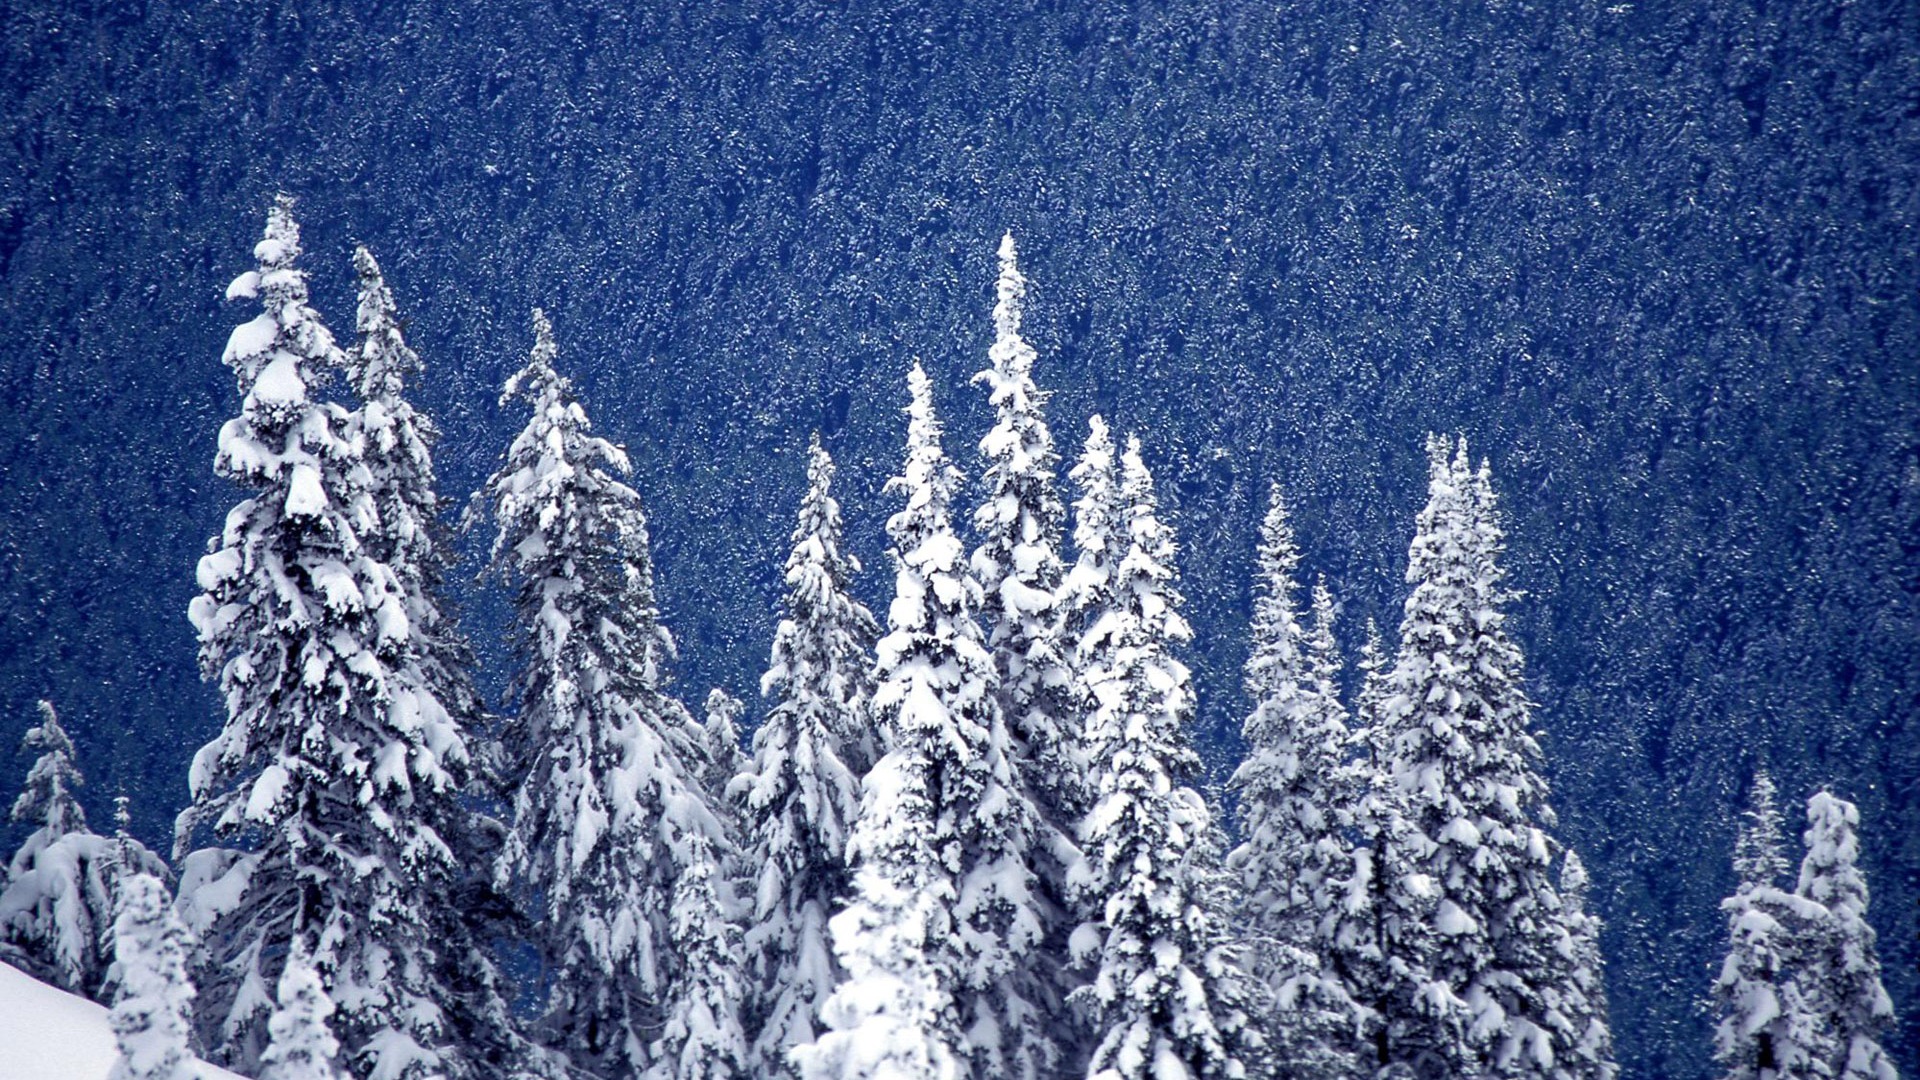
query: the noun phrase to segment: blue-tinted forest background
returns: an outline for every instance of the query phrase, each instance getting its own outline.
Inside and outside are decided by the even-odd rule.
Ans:
[[[1670,0],[1536,4],[1505,0],[1032,2],[362,3],[8,3],[0,14],[0,779],[24,774],[15,743],[40,695],[62,704],[92,778],[87,804],[104,828],[114,792],[133,795],[142,836],[160,844],[185,793],[185,761],[222,715],[196,674],[186,610],[194,560],[237,494],[211,476],[215,431],[238,404],[219,352],[243,305],[222,305],[277,189],[297,195],[319,302],[339,335],[351,334],[350,242],[366,241],[384,262],[430,372],[420,398],[442,426],[445,491],[471,492],[520,421],[493,398],[530,343],[527,309],[546,305],[598,426],[633,450],[688,700],[717,684],[751,697],[768,642],[808,432],[819,428],[836,454],[869,602],[884,598],[881,483],[897,464],[908,359],[928,362],[963,466],[987,419],[967,376],[984,363],[994,242],[1011,227],[1035,282],[1029,318],[1057,437],[1071,454],[1093,409],[1142,434],[1182,535],[1206,746],[1217,770],[1233,760],[1253,530],[1270,479],[1293,496],[1308,565],[1339,594],[1350,648],[1368,615],[1394,627],[1427,430],[1463,431],[1492,461],[1509,516],[1517,611],[1564,838],[1595,866],[1618,1041],[1630,1077],[1690,1079],[1710,1072],[1707,988],[1718,959],[1735,812],[1753,767],[1769,764],[1794,803],[1825,782],[1860,803],[1887,980],[1906,1017],[1920,994],[1920,7],[1908,0]],[[499,683],[498,604],[470,589],[469,622]],[[1892,1036],[1907,1074],[1920,1073],[1920,1023]]]

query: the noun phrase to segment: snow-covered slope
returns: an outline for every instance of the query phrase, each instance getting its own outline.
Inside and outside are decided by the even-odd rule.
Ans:
[[[4,963],[0,963],[0,1080],[106,1080],[118,1053],[106,1008],[43,983]],[[211,1065],[202,1065],[202,1080],[242,1080],[237,1075]]]

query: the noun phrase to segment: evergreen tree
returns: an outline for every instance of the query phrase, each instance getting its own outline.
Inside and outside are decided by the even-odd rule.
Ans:
[[[431,449],[440,436],[435,425],[406,398],[407,385],[424,370],[419,355],[406,343],[394,299],[375,257],[362,245],[355,250],[354,264],[359,280],[356,346],[347,353],[348,378],[361,404],[352,417],[369,477],[369,494],[378,512],[378,526],[365,540],[370,553],[387,564],[404,599],[410,630],[411,652],[436,700],[463,728],[479,729],[486,717],[472,679],[473,652],[449,616],[443,588],[452,560],[441,521],[444,501],[438,492]]]
[[[1751,787],[1745,824],[1738,833],[1734,850],[1733,866],[1742,892],[1751,892],[1764,887],[1778,887],[1790,865],[1783,849],[1784,835],[1782,816],[1776,805],[1777,789],[1766,769],[1756,771]]]
[[[745,1008],[759,1074],[771,1076],[788,1069],[787,1050],[815,1039],[815,1018],[841,976],[828,934],[828,917],[849,890],[847,838],[860,812],[859,776],[873,760],[866,713],[872,691],[869,652],[877,632],[873,617],[851,594],[851,580],[860,563],[843,549],[839,507],[830,492],[835,466],[815,435],[809,450],[808,483],[786,564],[787,614],[776,631],[762,689],[772,704],[753,738],[753,761],[729,787],[747,835],[744,863],[750,875],[751,915],[744,938],[748,985]]]
[[[341,1045],[332,1032],[329,1022],[337,1007],[323,987],[321,977],[312,964],[305,943],[297,941],[284,964],[279,980],[275,1007],[268,1026],[271,1040],[260,1058],[262,1080],[336,1080],[340,1076],[334,1064]]]
[[[351,367],[309,303],[290,199],[282,196],[269,212],[265,238],[254,248],[259,267],[236,278],[227,295],[261,300],[262,313],[233,332],[224,355],[244,398],[241,413],[222,428],[215,472],[255,493],[236,506],[197,570],[201,589],[189,612],[200,637],[203,673],[221,685],[228,709],[224,730],[195,755],[190,781],[193,802],[177,821],[177,847],[183,851],[203,825],[249,851],[228,860],[242,889],[211,902],[188,896],[187,908],[207,911],[200,989],[207,1040],[223,1062],[250,1071],[266,1044],[267,986],[295,933],[312,935],[315,962],[345,1003],[340,1022],[353,1070],[396,1080],[435,1073],[461,1076],[470,1067],[448,1033],[432,911],[444,902],[452,855],[437,828],[449,812],[467,756],[462,732],[420,672],[406,593],[367,541],[379,533],[380,515],[356,420],[344,409],[311,396],[336,368]],[[206,880],[190,865],[186,884]]]
[[[1445,439],[1429,443],[1432,466],[1429,499],[1410,550],[1408,580],[1412,587],[1401,626],[1401,646],[1382,709],[1393,747],[1393,774],[1408,806],[1417,841],[1417,864],[1437,891],[1430,985],[1409,988],[1418,1022],[1409,1028],[1402,1059],[1421,1072],[1485,1071],[1493,1075],[1533,1075],[1572,1055],[1578,1037],[1552,992],[1566,932],[1559,896],[1549,876],[1551,811],[1531,725],[1531,705],[1521,687],[1523,656],[1504,628],[1504,606],[1512,600],[1498,562],[1503,544],[1488,473],[1470,469],[1463,440],[1450,463]]]
[[[147,872],[134,872],[122,880],[113,938],[120,993],[109,1015],[120,1055],[108,1080],[195,1080],[200,1074],[189,1047],[193,987],[186,972],[191,945],[186,929],[173,910],[172,901],[160,879]]]
[[[1192,635],[1176,608],[1173,532],[1159,521],[1152,480],[1132,439],[1123,460],[1118,534],[1126,545],[1109,578],[1106,603],[1081,640],[1085,677],[1095,705],[1090,724],[1096,802],[1080,828],[1087,863],[1075,880],[1083,908],[1095,917],[1075,933],[1075,951],[1096,965],[1093,980],[1073,996],[1094,1015],[1098,1038],[1086,1073],[1097,1080],[1136,1080],[1147,1077],[1239,1077],[1258,1039],[1248,1024],[1246,980],[1226,939],[1221,890],[1210,886],[1216,873],[1208,807],[1189,783],[1200,767],[1186,731],[1193,706],[1188,669],[1172,653]]]
[[[1814,1017],[1824,1073],[1840,1080],[1897,1080],[1897,1070],[1879,1043],[1879,1036],[1894,1023],[1892,1003],[1881,981],[1874,928],[1865,919],[1870,894],[1858,859],[1858,811],[1855,805],[1824,790],[1814,794],[1807,804],[1808,827],[1796,895],[1819,906],[1803,944],[1804,966],[1795,979],[1805,987],[1804,1000]]]
[[[1716,1056],[1728,1080],[1782,1080],[1826,1075],[1824,1046],[1831,1046],[1800,973],[1809,924],[1821,914],[1819,906],[1780,888],[1778,879],[1788,865],[1781,848],[1782,826],[1770,777],[1763,770],[1756,773],[1744,824],[1735,847],[1736,892],[1720,905],[1728,916],[1729,950],[1713,989],[1721,1016],[1716,1033]]]
[[[687,974],[671,948],[673,895],[697,836],[726,851],[721,825],[705,801],[695,767],[675,749],[676,739],[699,727],[665,688],[673,647],[655,605],[646,519],[638,495],[615,477],[630,470],[624,451],[594,434],[569,382],[552,368],[556,349],[546,316],[534,311],[535,346],[525,367],[507,382],[502,401],[525,400],[533,414],[484,488],[497,524],[491,572],[514,585],[520,667],[513,686],[520,713],[506,731],[505,748],[517,784],[513,820],[495,874],[518,884],[543,907],[534,918],[549,965],[548,1039],[579,1068],[606,1077],[647,1070],[668,1003],[680,999]]]
[[[727,805],[727,789],[733,778],[745,770],[748,759],[742,748],[738,722],[744,711],[744,703],[719,687],[711,689],[704,705],[704,721],[701,726],[700,783],[711,807],[717,812],[724,811]]]
[[[377,511],[378,524],[363,540],[368,551],[390,569],[408,621],[406,666],[473,753],[447,759],[449,784],[416,790],[414,812],[447,847],[446,857],[420,859],[417,871],[428,894],[441,899],[411,914],[428,918],[440,968],[433,974],[437,1002],[446,1010],[449,1041],[475,1060],[495,1060],[519,1052],[493,957],[481,940],[505,902],[493,892],[489,866],[497,853],[499,827],[462,795],[489,802],[498,798],[497,751],[485,734],[490,722],[473,681],[474,656],[451,616],[444,586],[453,561],[442,517],[445,501],[438,492],[432,450],[440,433],[406,396],[409,386],[424,370],[418,354],[407,344],[395,301],[378,263],[363,245],[352,257],[359,284],[356,344],[346,352],[347,378],[360,404],[349,418],[368,474],[368,493]]]
[[[819,1012],[826,1029],[811,1043],[794,1046],[789,1055],[804,1080],[956,1080],[963,1075],[960,1056],[954,1050],[952,1002],[945,989],[929,938],[949,921],[944,908],[950,901],[951,885],[942,881],[931,839],[933,829],[926,770],[909,757],[888,754],[869,773],[862,818],[849,842],[850,858],[858,863],[850,906],[830,920],[835,952],[845,974]]]
[[[1026,289],[1012,232],[1001,237],[989,367],[972,378],[987,387],[996,422],[978,444],[987,465],[972,523],[978,538],[971,565],[981,593],[981,618],[993,657],[996,708],[1010,741],[1000,750],[1008,792],[1025,804],[1010,820],[1012,832],[995,843],[1015,843],[988,861],[1031,868],[1035,895],[1002,897],[993,935],[1002,936],[1026,919],[1038,919],[1044,936],[1040,947],[1022,947],[1001,962],[1016,971],[1016,992],[1033,1014],[1019,1023],[1042,1031],[1069,987],[1066,948],[1069,925],[1066,877],[1080,857],[1070,835],[1087,807],[1086,763],[1078,737],[1079,712],[1073,700],[1073,676],[1062,640],[1060,535],[1065,515],[1053,482],[1058,460],[1043,414],[1046,396],[1033,381],[1034,349],[1019,332]],[[1056,1042],[1035,1035],[1028,1048],[1011,1056],[975,1053],[975,1065],[1024,1077],[1051,1071],[1059,1056]],[[1001,872],[990,868],[985,879],[997,883]]]
[[[1062,639],[1064,627],[1059,597],[1064,571],[1059,549],[1065,513],[1053,479],[1059,461],[1043,413],[1047,397],[1032,381],[1036,351],[1019,333],[1027,282],[1017,266],[1017,250],[1010,232],[1001,239],[990,365],[972,380],[988,387],[997,422],[979,444],[987,466],[981,478],[982,500],[973,518],[978,541],[970,562],[983,591],[1002,710],[1016,745],[1016,779],[1031,789],[1043,821],[1052,829],[1051,847],[1068,838],[1087,805],[1084,756],[1077,734],[1079,714],[1072,696],[1072,674]],[[1048,881],[1055,894],[1077,852],[1063,850]]]
[[[88,831],[86,815],[72,792],[85,784],[84,778],[74,761],[75,750],[51,702],[43,700],[38,703],[41,722],[28,730],[22,740],[22,749],[40,752],[29,772],[22,791],[12,806],[11,819],[17,822],[37,822],[40,829],[55,838],[71,833]]]
[[[1320,923],[1339,906],[1336,886],[1350,859],[1337,815],[1338,771],[1344,764],[1348,729],[1336,687],[1341,663],[1332,631],[1333,601],[1323,584],[1313,594],[1314,625],[1311,633],[1298,624],[1291,598],[1299,556],[1278,484],[1272,489],[1258,549],[1251,654],[1246,665],[1246,688],[1256,705],[1242,727],[1249,751],[1231,781],[1238,790],[1244,842],[1229,858],[1237,887],[1242,923],[1255,937],[1254,970],[1279,1007],[1268,1029],[1279,1032],[1275,1052],[1289,1074],[1334,1075],[1355,1062],[1350,1042],[1357,1007],[1338,970],[1321,962]]]
[[[124,845],[92,833],[74,793],[85,781],[74,760],[74,747],[50,701],[38,704],[41,721],[25,733],[23,748],[40,752],[10,813],[13,821],[38,825],[11,858],[4,890],[0,890],[0,956],[47,982],[90,998],[103,999],[107,990],[116,881],[123,867],[133,872],[166,873],[160,859],[130,837]]]
[[[1089,432],[1080,456],[1070,474],[1080,494],[1074,505],[1075,563],[1062,581],[1059,604],[1063,622],[1062,639],[1071,674],[1070,705],[1075,711],[1082,752],[1089,768],[1101,757],[1086,719],[1094,706],[1086,674],[1099,649],[1092,638],[1110,597],[1118,564],[1125,554],[1124,517],[1110,428],[1098,413],[1089,418]],[[1091,779],[1088,775],[1086,807],[1091,807]]]
[[[1604,979],[1604,965],[1599,943],[1600,919],[1586,910],[1586,899],[1590,880],[1581,858],[1569,848],[1563,858],[1559,885],[1572,945],[1568,958],[1569,970],[1564,990],[1566,998],[1565,1011],[1578,1038],[1572,1060],[1559,1063],[1568,1080],[1612,1080],[1620,1072],[1614,1059]]]
[[[652,1063],[645,1080],[732,1080],[746,1075],[747,1044],[735,1010],[741,997],[738,932],[727,920],[714,880],[718,871],[708,839],[696,833],[687,838],[687,864],[675,886],[670,926],[671,945],[685,971],[670,1000],[660,1041],[652,1050]]]
[[[1376,624],[1369,619],[1358,665],[1363,676],[1355,704],[1348,759],[1335,773],[1333,802],[1337,822],[1354,837],[1344,874],[1332,883],[1337,902],[1320,925],[1320,947],[1325,969],[1347,987],[1355,1008],[1350,1056],[1362,1075],[1389,1074],[1407,1067],[1394,1056],[1405,1041],[1405,1032],[1422,1018],[1406,1004],[1422,989],[1432,985],[1432,888],[1412,857],[1419,851],[1405,798],[1393,779],[1391,739],[1382,719],[1391,664]]]
[[[908,444],[904,471],[887,485],[908,504],[887,522],[896,577],[887,635],[878,643],[873,710],[888,749],[865,778],[861,810],[848,844],[848,863],[855,868],[851,905],[830,921],[835,953],[846,974],[820,1011],[830,1030],[792,1053],[808,1080],[945,1080],[960,1075],[962,1055],[973,1049],[963,1033],[955,990],[966,985],[960,965],[979,954],[952,944],[972,929],[955,913],[966,851],[953,799],[984,740],[982,731],[995,725],[991,660],[972,618],[980,597],[951,526],[949,507],[959,475],[943,454],[927,376],[917,362],[909,373]]]

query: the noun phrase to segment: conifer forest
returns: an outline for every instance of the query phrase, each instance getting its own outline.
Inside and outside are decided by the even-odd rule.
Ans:
[[[1634,0],[1630,4],[863,1],[104,4],[17,0],[0,17],[0,807],[0,965],[94,1007],[119,1080],[770,1080],[1894,1080],[1920,1071],[1920,8],[1894,0]]]

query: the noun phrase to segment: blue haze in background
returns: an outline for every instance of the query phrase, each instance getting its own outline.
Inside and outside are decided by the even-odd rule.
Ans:
[[[237,495],[211,476],[215,432],[238,403],[219,352],[244,305],[222,305],[277,189],[297,195],[318,301],[338,336],[351,337],[350,242],[366,241],[384,264],[430,372],[419,398],[441,425],[444,491],[464,498],[519,426],[493,399],[530,344],[527,309],[546,306],[598,427],[633,450],[687,701],[717,684],[750,696],[765,657],[809,430],[835,451],[868,602],[884,598],[881,484],[898,464],[907,362],[926,359],[962,465],[987,421],[983,396],[965,380],[985,362],[994,242],[1011,227],[1035,285],[1029,320],[1057,439],[1071,456],[1094,409],[1141,433],[1182,536],[1206,745],[1220,773],[1235,756],[1253,531],[1270,478],[1292,496],[1307,562],[1339,595],[1350,650],[1369,615],[1394,628],[1428,429],[1465,432],[1491,460],[1509,518],[1520,631],[1565,839],[1594,867],[1618,1042],[1630,1077],[1690,1080],[1710,1073],[1708,987],[1720,954],[1735,812],[1753,767],[1768,763],[1794,804],[1824,782],[1860,804],[1883,961],[1905,1025],[1890,1038],[1904,1071],[1920,1068],[1920,286],[1920,7],[1906,0],[1642,0],[1614,5],[1414,0],[1227,3],[581,3],[10,3],[0,6],[0,743],[0,788],[25,774],[15,743],[40,695],[60,703],[80,748],[96,822],[125,789],[144,839],[165,841],[192,749],[218,729],[217,698],[198,682],[186,611],[195,559]],[[474,594],[467,620],[499,683],[497,602]]]

